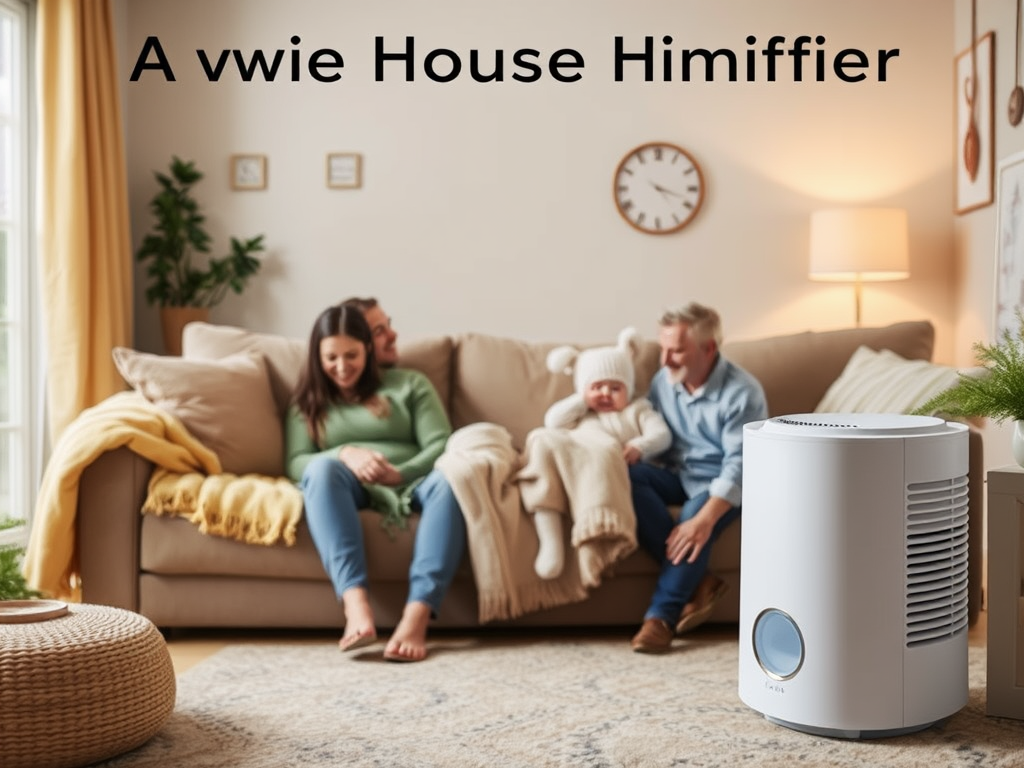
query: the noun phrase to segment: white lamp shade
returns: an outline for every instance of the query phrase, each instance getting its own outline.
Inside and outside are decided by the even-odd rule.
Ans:
[[[811,213],[809,278],[816,280],[839,281],[883,281],[909,278],[909,260],[907,214],[903,208],[844,208],[822,210]]]

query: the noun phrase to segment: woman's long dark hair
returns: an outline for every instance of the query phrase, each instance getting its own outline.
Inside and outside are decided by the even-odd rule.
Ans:
[[[358,402],[365,402],[375,395],[381,384],[381,378],[375,355],[371,331],[361,311],[353,306],[336,305],[326,308],[316,319],[310,335],[305,368],[292,399],[305,418],[311,436],[315,443],[321,446],[323,421],[327,410],[333,404],[344,402],[344,397],[339,387],[325,374],[320,361],[320,346],[323,339],[338,335],[346,335],[362,343],[366,351],[366,365],[355,386]]]

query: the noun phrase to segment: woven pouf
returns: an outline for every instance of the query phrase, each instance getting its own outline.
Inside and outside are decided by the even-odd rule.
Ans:
[[[23,619],[16,623],[0,623],[0,765],[4,768],[68,768],[87,765],[138,747],[157,733],[175,708],[176,684],[171,659],[162,635],[148,619],[131,611],[96,605],[68,604],[64,614],[38,620]],[[54,613],[63,613],[59,602]]]

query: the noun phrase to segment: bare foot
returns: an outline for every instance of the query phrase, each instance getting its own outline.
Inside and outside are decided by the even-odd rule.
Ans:
[[[339,646],[342,651],[348,651],[363,647],[376,641],[377,635],[372,610],[369,603],[367,590],[363,587],[353,587],[343,592],[342,599],[346,620],[343,636],[339,642]]]
[[[425,603],[419,602],[408,602],[404,608],[402,618],[388,642],[382,656],[389,661],[414,662],[423,660],[426,656],[426,635],[431,616],[431,607]]]

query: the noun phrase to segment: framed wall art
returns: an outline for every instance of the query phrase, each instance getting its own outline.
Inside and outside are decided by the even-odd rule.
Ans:
[[[231,188],[235,190],[254,190],[265,189],[267,185],[267,160],[266,155],[258,154],[233,154],[230,159],[230,176]]]
[[[995,309],[993,332],[993,342],[998,341],[1006,329],[1013,333],[1018,329],[1015,313],[1018,307],[1024,307],[1024,152],[1020,152],[1000,161],[998,173],[998,190],[994,301]]]
[[[955,117],[956,121],[954,159],[956,188],[955,211],[960,214],[991,204],[993,199],[994,173],[994,120],[993,116],[994,88],[994,32],[990,31],[955,57],[954,68]]]
[[[362,156],[357,153],[329,153],[327,157],[326,182],[328,187],[337,189],[358,188],[362,186]]]

